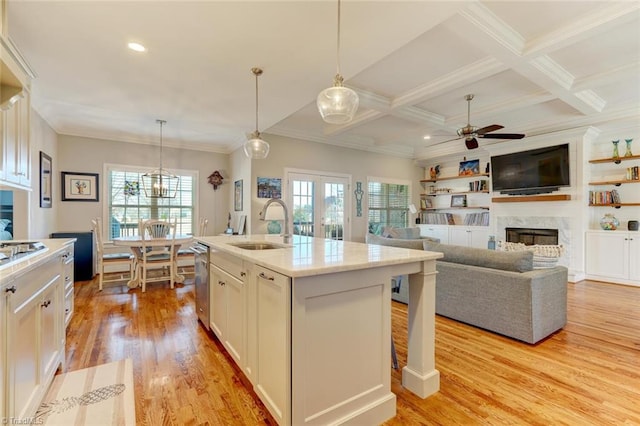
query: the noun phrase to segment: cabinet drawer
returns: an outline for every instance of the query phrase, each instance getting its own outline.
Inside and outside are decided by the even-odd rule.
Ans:
[[[216,251],[212,251],[211,254],[210,262],[222,270],[242,281],[244,281],[245,274],[243,268],[243,264],[242,260],[234,256],[229,255],[225,253]]]
[[[17,278],[16,283],[12,284],[16,287],[15,293],[12,296],[12,302],[14,306],[18,306],[22,304],[37,293],[43,289],[46,285],[60,276],[60,264],[57,258],[41,266],[34,270],[30,271],[23,275]],[[13,287],[9,284],[9,288]]]

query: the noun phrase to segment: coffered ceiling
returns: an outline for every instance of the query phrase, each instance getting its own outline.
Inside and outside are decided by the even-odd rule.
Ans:
[[[160,136],[156,118],[167,120],[162,132],[166,146],[179,146],[228,153],[240,147],[255,126],[255,81],[250,69],[255,66],[265,69],[259,83],[259,130],[268,136],[272,134],[419,159],[466,150],[463,140],[443,142],[456,137],[456,129],[467,124],[466,94],[476,95],[471,104],[471,124],[481,128],[495,123],[505,127],[496,133],[525,133],[527,137],[570,128],[593,126],[625,136],[640,127],[640,2],[595,1],[342,1],[340,66],[346,85],[358,92],[361,104],[354,122],[340,126],[324,124],[314,103],[319,91],[331,85],[336,69],[336,39],[337,3],[333,1],[54,1],[8,1],[9,36],[37,75],[32,87],[32,106],[60,134],[65,134],[155,144]],[[149,50],[137,54],[125,47],[130,40],[142,43]],[[480,149],[492,143],[526,143],[526,137],[519,142],[480,138]]]

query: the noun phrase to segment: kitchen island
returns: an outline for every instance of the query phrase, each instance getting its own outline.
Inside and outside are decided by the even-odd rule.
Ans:
[[[286,425],[341,424],[379,424],[396,415],[396,398],[391,389],[391,277],[409,274],[408,339],[408,359],[402,373],[402,385],[423,399],[439,390],[439,373],[435,368],[434,346],[435,338],[435,261],[440,253],[297,236],[293,236],[293,244],[283,245],[282,237],[271,235],[201,237],[196,240],[209,247],[211,263],[210,284],[210,327],[252,384],[256,393],[279,424]]]

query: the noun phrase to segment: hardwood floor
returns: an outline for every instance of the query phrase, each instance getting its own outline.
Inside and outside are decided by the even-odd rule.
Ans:
[[[424,400],[401,388],[401,371],[392,370],[392,390],[398,396],[397,416],[384,425],[494,425],[515,424],[538,425],[605,425],[640,424],[640,288],[587,281],[569,285],[568,325],[537,345],[526,344],[441,317],[436,317],[436,366],[441,376],[440,392]],[[76,309],[67,333],[66,372],[128,357],[133,359],[137,425],[275,425],[274,421],[252,391],[244,385],[245,380],[221,346],[197,321],[194,309],[194,286],[187,283],[172,290],[164,283],[149,285],[146,293],[112,284],[99,293],[96,279],[75,285]],[[392,301],[394,339],[401,368],[406,362],[406,306]]]

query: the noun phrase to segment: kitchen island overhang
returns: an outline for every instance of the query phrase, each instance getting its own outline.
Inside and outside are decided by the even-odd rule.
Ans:
[[[232,245],[244,242],[263,242],[282,244],[282,237],[270,235],[230,236],[202,237],[196,239],[216,251],[245,261],[250,278],[252,269],[273,271],[288,277],[288,295],[286,337],[288,348],[284,365],[288,371],[282,378],[285,382],[286,402],[277,405],[256,377],[257,365],[240,366],[244,372],[251,371],[254,377],[249,377],[257,393],[280,424],[338,424],[356,422],[371,424],[382,423],[396,414],[396,398],[391,389],[391,277],[399,275],[409,275],[408,340],[408,359],[402,373],[402,385],[423,399],[439,390],[439,373],[435,368],[435,260],[442,257],[441,253],[296,236],[289,247],[263,250],[247,250]],[[258,297],[258,290],[265,289],[270,282],[261,280],[257,277],[247,281],[247,297]],[[258,336],[253,340],[249,331],[247,340],[248,353],[260,350]],[[252,314],[248,311],[247,324],[251,331]],[[247,301],[247,307],[260,306],[259,302]]]

